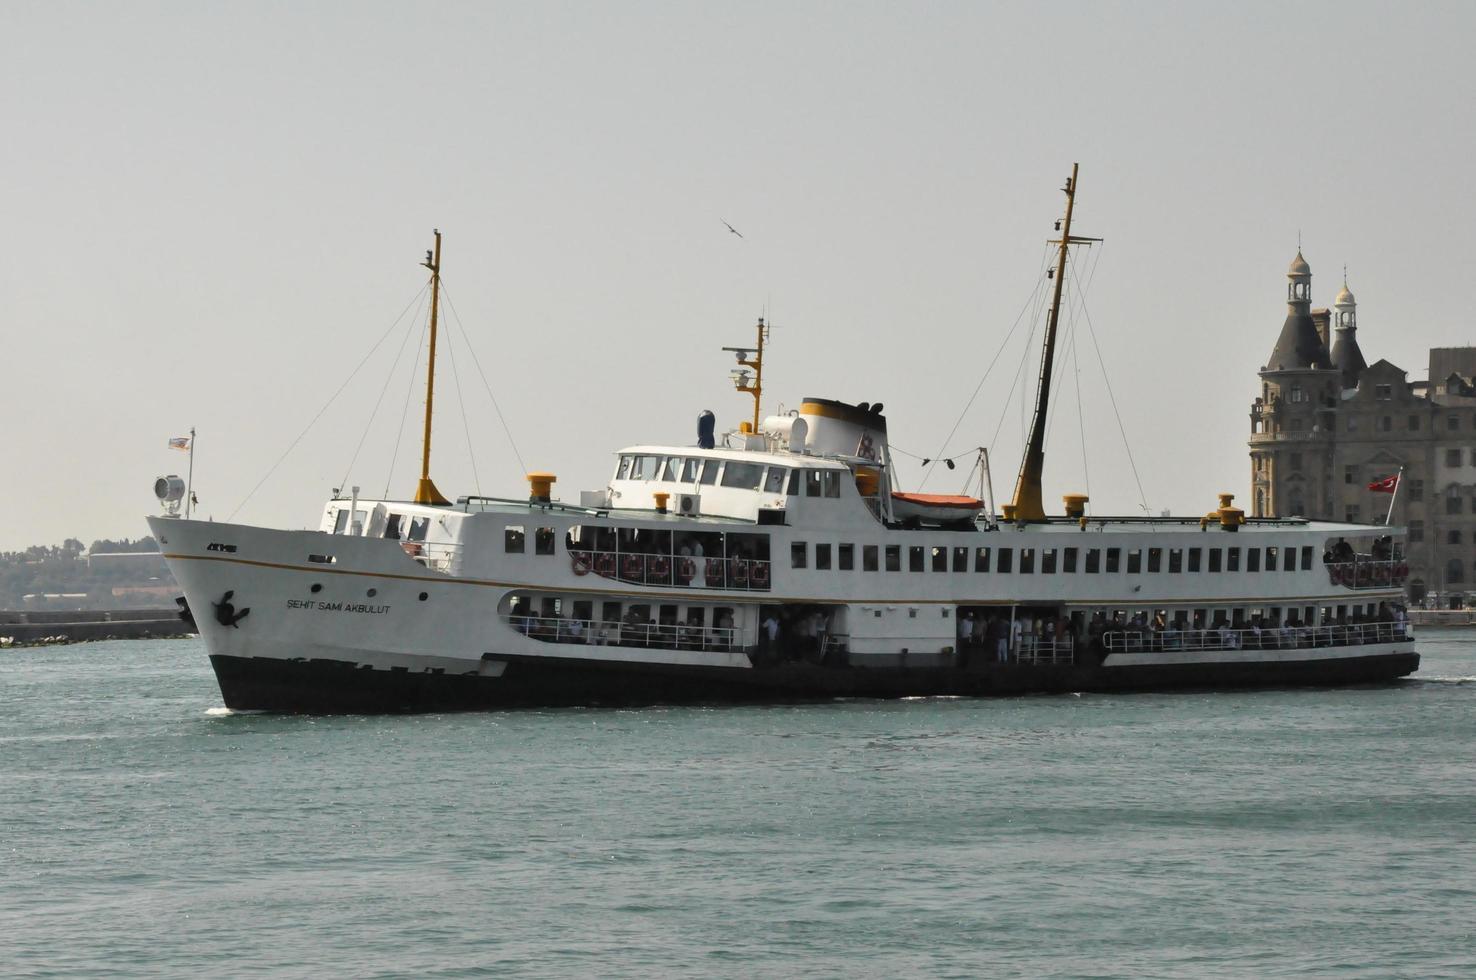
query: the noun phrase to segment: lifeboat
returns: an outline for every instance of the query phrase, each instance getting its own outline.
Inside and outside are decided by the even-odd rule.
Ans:
[[[969,496],[894,492],[891,496],[894,516],[900,522],[936,525],[943,525],[974,521],[983,511],[983,501]]]

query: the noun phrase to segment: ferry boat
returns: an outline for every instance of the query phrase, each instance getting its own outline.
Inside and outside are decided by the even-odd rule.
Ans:
[[[1068,178],[1032,427],[1012,499],[997,516],[978,499],[904,494],[896,486],[883,406],[810,396],[792,414],[760,417],[766,325],[760,319],[754,348],[737,348],[736,388],[753,396],[753,418],[720,436],[712,412],[701,413],[695,446],[635,445],[618,451],[607,486],[567,503],[553,497],[554,474],[530,473],[528,499],[444,498],[430,478],[431,413],[441,242],[427,258],[431,289],[429,385],[420,483],[412,500],[365,500],[353,492],[327,501],[317,530],[283,530],[162,515],[148,521],[195,617],[228,708],[287,712],[378,712],[694,702],[739,702],[1342,684],[1391,681],[1416,671],[1420,660],[1401,606],[1405,576],[1398,529],[1300,519],[1249,519],[1226,493],[1209,514],[1180,519],[1087,516],[1085,495],[1065,495],[1059,514],[1046,513],[1041,486],[1045,424],[1069,247],[1091,241],[1070,232],[1078,171]]]

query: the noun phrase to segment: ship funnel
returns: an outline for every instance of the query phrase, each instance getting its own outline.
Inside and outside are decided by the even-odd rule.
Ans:
[[[821,455],[856,457],[882,463],[888,459],[885,416],[881,414],[882,405],[878,403],[865,406],[818,398],[805,398],[799,410],[800,415],[808,423],[805,443],[808,451]]]

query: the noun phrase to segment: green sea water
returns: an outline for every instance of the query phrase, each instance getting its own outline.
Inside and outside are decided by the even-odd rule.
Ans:
[[[121,642],[0,652],[0,974],[12,976],[697,977],[1297,976],[1301,977],[1476,976],[1476,631],[1428,632],[1419,641],[1425,663],[1415,679],[1387,686],[1335,690],[1030,697],[995,700],[845,701],[807,706],[528,711],[398,717],[277,717],[226,713],[198,640]]]

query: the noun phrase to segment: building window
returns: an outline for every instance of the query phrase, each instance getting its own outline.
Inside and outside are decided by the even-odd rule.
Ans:
[[[1301,452],[1293,452],[1289,454],[1289,466],[1292,471],[1301,471],[1303,464],[1303,458]]]
[[[908,553],[909,572],[919,573],[925,571],[925,563],[924,550],[923,546],[909,546]]]
[[[896,545],[888,545],[885,551],[885,567],[887,572],[896,572],[900,571],[900,546]]]
[[[1447,562],[1446,573],[1446,579],[1448,584],[1453,583],[1462,583],[1464,579],[1463,570],[1463,562],[1458,558],[1452,558]]]
[[[1349,505],[1345,511],[1345,523],[1360,523],[1360,509],[1359,505]]]
[[[791,555],[792,567],[798,569],[802,569],[807,567],[807,542],[793,542],[791,546]]]
[[[1445,465],[1448,467],[1461,467],[1463,452],[1459,449],[1447,449],[1445,453]]]
[[[975,549],[974,570],[977,573],[988,573],[990,566],[990,548],[986,547],[979,547]]]
[[[1392,431],[1392,416],[1382,416],[1380,420],[1380,431],[1384,432],[1388,432]]]
[[[878,547],[874,545],[863,545],[863,571],[870,572],[877,572],[879,567],[878,560]]]
[[[1355,467],[1349,466],[1345,467],[1344,480],[1345,484],[1353,484],[1355,481]]]
[[[1304,389],[1299,385],[1293,385],[1290,389],[1289,401],[1293,403],[1302,403],[1307,401],[1307,395]]]
[[[1462,513],[1463,507],[1463,499],[1459,495],[1459,487],[1452,486],[1446,497],[1446,504],[1445,513],[1451,515]]]
[[[1412,432],[1420,431],[1420,417],[1417,415],[1410,415],[1408,419],[1408,429]]]
[[[1407,526],[1407,540],[1411,543],[1423,542],[1424,532],[1424,522],[1420,520],[1410,520]]]
[[[1424,495],[1424,481],[1418,479],[1409,481],[1409,495],[1411,501],[1423,501]]]
[[[818,570],[829,570],[831,566],[831,545],[828,543],[817,543],[815,547],[815,568]]]
[[[1449,431],[1459,431],[1459,417],[1455,415],[1450,415],[1447,419],[1447,427]]]
[[[838,568],[842,571],[849,571],[854,570],[854,545],[848,543],[838,545]]]
[[[1461,544],[1462,538],[1462,533],[1460,529],[1450,529],[1447,534],[1447,543],[1451,545],[1457,545]]]
[[[1376,400],[1385,401],[1392,400],[1392,384],[1380,384],[1375,386],[1375,394]]]

